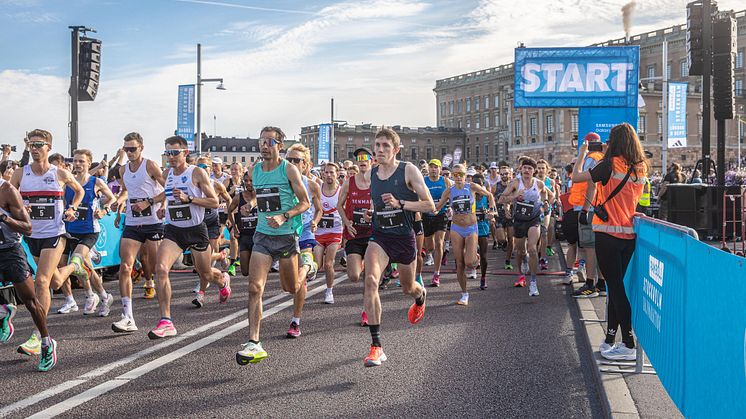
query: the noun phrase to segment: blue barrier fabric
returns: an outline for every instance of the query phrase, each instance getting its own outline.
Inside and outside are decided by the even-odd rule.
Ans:
[[[683,232],[639,217],[635,223],[637,238],[636,250],[625,276],[625,285],[632,310],[632,320],[635,333],[668,393],[683,415],[687,417],[743,417],[746,407],[746,312],[743,308],[746,300],[746,276],[745,259],[721,251],[697,240]]]

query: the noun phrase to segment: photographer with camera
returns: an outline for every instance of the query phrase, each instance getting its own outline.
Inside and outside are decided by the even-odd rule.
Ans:
[[[613,360],[636,360],[635,342],[632,334],[631,309],[624,287],[623,278],[635,248],[636,237],[633,227],[633,222],[636,206],[642,193],[647,173],[647,160],[634,128],[625,122],[612,128],[604,156],[593,169],[584,171],[579,163],[575,165],[573,173],[573,184],[591,182],[595,184],[597,194],[593,203],[595,215],[592,222],[595,235],[599,269],[606,279],[608,290],[607,313],[607,331],[606,338],[599,349],[603,357]],[[588,146],[587,141],[579,150],[577,162],[582,162],[586,157]],[[615,335],[620,325],[622,329],[622,342],[615,345]]]

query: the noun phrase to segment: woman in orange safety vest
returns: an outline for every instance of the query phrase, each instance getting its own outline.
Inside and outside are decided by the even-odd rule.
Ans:
[[[606,337],[599,350],[605,358],[615,360],[636,360],[635,342],[632,333],[630,304],[625,291],[623,279],[635,248],[635,235],[633,227],[633,220],[637,204],[643,191],[648,167],[641,143],[633,127],[625,122],[612,128],[603,159],[591,170],[583,172],[580,164],[575,165],[572,177],[574,182],[596,182],[596,196],[594,202],[596,209],[593,221],[593,229],[596,234],[596,249],[598,266],[606,279],[608,291],[607,318],[608,323]],[[588,148],[584,145],[580,148],[577,162],[584,161]],[[620,326],[622,333],[621,343],[615,343],[615,336]],[[599,206],[603,206],[608,217],[599,217]],[[607,199],[620,184],[624,184],[617,194]]]

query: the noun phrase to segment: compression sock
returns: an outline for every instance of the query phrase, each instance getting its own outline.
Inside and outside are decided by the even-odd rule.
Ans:
[[[372,346],[382,347],[380,332],[380,325],[369,325],[369,329],[371,334],[372,342]]]

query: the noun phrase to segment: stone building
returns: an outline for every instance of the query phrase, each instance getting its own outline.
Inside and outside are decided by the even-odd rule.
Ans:
[[[578,135],[578,109],[516,109],[512,107],[514,79],[513,63],[438,80],[435,85],[437,125],[449,128],[462,128],[466,134],[464,154],[467,161],[482,161],[503,160],[513,163],[521,154],[545,159],[555,166],[564,165],[576,155],[576,143]],[[688,147],[668,150],[668,162],[677,161],[692,167],[701,156],[701,77],[689,77],[686,62],[686,25],[679,25],[633,36],[629,40],[629,44],[640,46],[640,78],[660,77],[662,73],[662,42],[664,38],[668,41],[668,56],[666,69],[670,81],[684,81],[689,83],[687,110]],[[736,13],[738,30],[735,77],[736,113],[743,121],[729,120],[726,124],[726,162],[735,162],[739,143],[743,145],[746,135],[746,99],[744,61],[746,46],[746,10]],[[653,154],[653,168],[660,171],[662,136],[662,82],[642,80],[640,92],[646,105],[641,107],[638,131],[645,148]],[[711,157],[716,160],[716,123],[713,118],[711,125]],[[598,46],[625,45],[625,38],[594,44]]]

